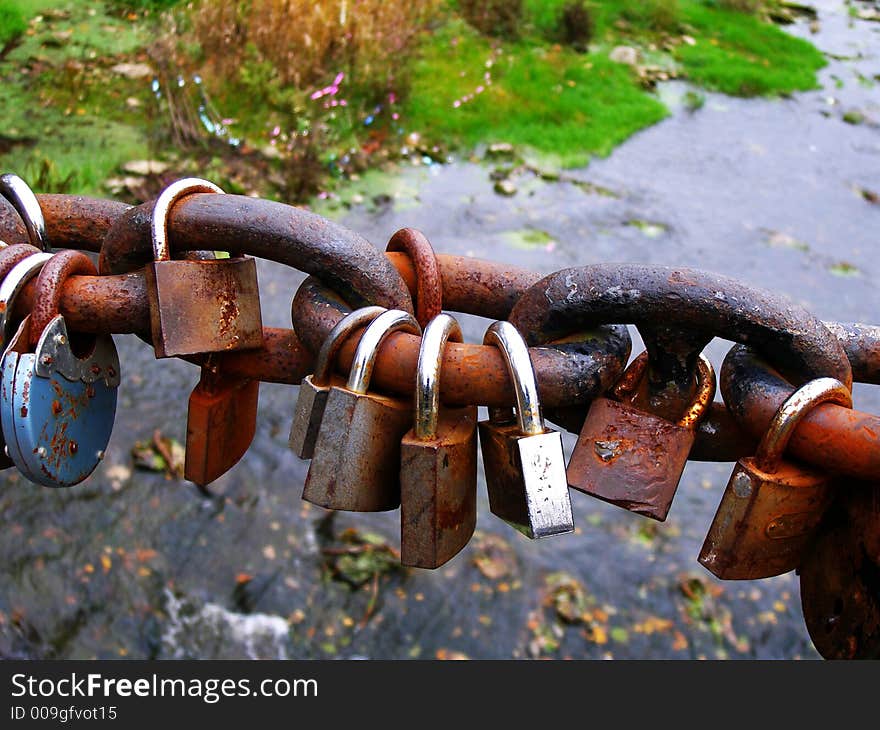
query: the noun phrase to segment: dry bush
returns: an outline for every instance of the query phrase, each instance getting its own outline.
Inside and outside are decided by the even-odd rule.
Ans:
[[[360,89],[384,88],[400,65],[401,57],[410,51],[414,38],[439,5],[439,0],[324,0],[320,2],[301,0],[200,0],[194,4],[191,16],[193,34],[213,72],[234,79],[245,60],[252,59],[269,62],[282,83],[304,89],[326,85],[340,70],[349,75],[349,83]]]
[[[458,6],[462,15],[472,26],[485,35],[503,38],[514,39],[518,37],[523,14],[523,5],[522,0],[459,0]]]
[[[587,52],[595,30],[595,24],[591,11],[584,0],[568,0],[563,7],[558,21],[563,42],[580,52]]]

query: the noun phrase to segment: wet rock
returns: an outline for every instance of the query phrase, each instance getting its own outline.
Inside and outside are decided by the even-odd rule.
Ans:
[[[152,67],[145,63],[120,63],[111,67],[111,71],[118,75],[131,79],[141,79],[151,77],[154,73]]]
[[[166,163],[156,160],[134,160],[123,165],[123,171],[132,175],[146,176],[153,175],[159,175],[168,170],[170,166]]]
[[[629,46],[617,46],[610,52],[609,57],[612,61],[634,67],[638,65],[640,60],[640,54],[637,49]]]
[[[510,159],[514,158],[514,150],[513,145],[506,143],[493,143],[488,146],[484,156],[487,160]]]
[[[852,125],[861,125],[865,120],[865,115],[860,110],[854,109],[845,112],[842,117],[843,121]]]
[[[289,626],[284,617],[261,613],[242,614],[231,611],[215,603],[200,603],[186,597],[178,597],[166,590],[165,611],[167,618],[162,627],[161,640],[161,657],[177,659],[198,658],[231,659],[268,659],[283,660],[288,658]]]
[[[516,196],[517,190],[516,186],[510,179],[503,179],[495,182],[494,189],[496,193],[508,197]]]

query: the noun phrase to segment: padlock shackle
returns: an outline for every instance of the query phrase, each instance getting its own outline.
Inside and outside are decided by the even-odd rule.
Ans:
[[[196,193],[211,193],[224,194],[223,190],[209,181],[197,178],[184,178],[165,187],[155,201],[151,219],[151,239],[155,261],[166,261],[171,260],[171,251],[168,239],[168,219],[171,210],[176,203],[183,198]]]
[[[697,391],[693,399],[677,423],[682,428],[695,429],[708,413],[714,400],[716,389],[716,379],[714,367],[709,359],[702,352],[698,358],[696,367]],[[621,400],[635,391],[645,374],[649,363],[649,353],[645,351],[634,359],[626,369],[613,389],[614,396]]]
[[[525,435],[538,435],[546,432],[542,416],[535,373],[529,355],[528,347],[523,337],[515,326],[505,321],[497,321],[490,326],[486,332],[483,341],[483,345],[494,345],[500,349],[514,388],[518,423],[521,433]]]
[[[52,253],[41,252],[32,254],[16,264],[0,284],[0,350],[5,349],[10,337],[10,327],[12,320],[12,312],[15,299],[29,281],[37,275],[45,262],[52,258]]]
[[[45,219],[41,207],[35,194],[23,179],[12,173],[0,174],[0,192],[14,207],[24,223],[31,245],[43,251],[47,251],[50,247],[47,240]]]
[[[354,310],[336,323],[322,344],[317,357],[312,382],[317,386],[323,386],[327,385],[332,374],[331,366],[340,349],[351,333],[357,329],[368,325],[387,310],[382,307],[370,306]]]
[[[774,473],[778,468],[785,450],[799,422],[815,407],[824,403],[833,403],[852,409],[853,402],[850,390],[841,382],[833,378],[824,377],[811,380],[796,390],[778,409],[760,443],[754,459],[758,467],[768,473]]]
[[[97,276],[97,270],[90,258],[84,253],[71,249],[65,249],[54,254],[41,268],[37,277],[35,293],[31,315],[30,341],[28,345],[36,351],[43,332],[56,317],[60,315],[60,303],[62,288],[65,281],[73,275]],[[94,336],[91,336],[90,342],[94,343]],[[90,350],[91,346],[83,349]]]
[[[361,394],[366,393],[368,389],[379,348],[384,340],[393,332],[402,331],[420,335],[421,329],[414,317],[405,311],[392,309],[387,311],[375,318],[363,333],[356,349],[346,387],[350,391]]]
[[[414,428],[414,436],[420,440],[428,440],[436,437],[440,403],[439,382],[443,355],[447,342],[451,339],[458,342],[462,342],[462,333],[459,323],[450,315],[441,313],[430,320],[423,333],[419,353],[416,377],[415,407],[416,413]]]
[[[416,319],[423,328],[434,318],[442,312],[443,282],[438,261],[434,250],[427,238],[422,232],[412,228],[402,228],[393,234],[386,247],[386,252],[404,252],[409,256],[416,274]]]

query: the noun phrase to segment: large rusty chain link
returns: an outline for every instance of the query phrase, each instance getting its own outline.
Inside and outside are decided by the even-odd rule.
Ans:
[[[415,438],[412,462],[423,440],[451,453],[476,454],[475,406],[489,406],[492,418],[479,426],[492,510],[531,537],[567,531],[567,485],[657,519],[664,519],[686,460],[739,461],[704,549],[707,567],[726,578],[719,554],[755,554],[760,575],[802,567],[805,616],[815,643],[825,656],[869,656],[880,652],[880,589],[865,576],[880,569],[880,498],[862,485],[880,480],[880,417],[847,406],[852,382],[880,383],[880,326],[823,322],[786,298],[721,275],[691,269],[612,263],[566,269],[547,276],[490,261],[435,253],[423,233],[407,228],[392,235],[384,253],[355,232],[301,208],[245,196],[210,194],[204,185],[168,200],[162,209],[173,256],[160,278],[151,240],[155,201],[136,206],[82,196],[28,194],[10,175],[12,181],[0,203],[0,282],[4,282],[4,348],[16,354],[3,378],[13,392],[31,352],[39,359],[29,377],[39,378],[55,357],[81,369],[84,353],[67,354],[66,334],[134,334],[157,345],[156,311],[173,291],[175,316],[182,319],[211,300],[214,280],[225,298],[212,304],[237,327],[250,295],[235,265],[243,257],[260,257],[309,274],[291,299],[292,329],[258,327],[245,348],[236,346],[237,333],[216,346],[169,352],[200,366],[203,374],[190,402],[188,446],[204,455],[204,463],[187,467],[187,478],[203,485],[232,466],[246,449],[225,424],[245,421],[252,437],[258,382],[298,384],[315,370],[315,358],[334,333],[328,378],[310,385],[322,408],[337,413],[339,393],[354,389],[346,417],[363,430],[350,448],[363,449],[364,436],[398,442],[412,422],[414,383],[432,391],[437,434]],[[428,506],[419,502],[419,528],[408,520],[402,533],[408,564],[434,568],[462,548],[473,528],[475,504],[469,475],[476,459],[450,483],[431,459],[417,469],[437,492]],[[509,322],[483,344],[461,342],[447,316],[441,340],[419,335],[444,310]],[[770,429],[785,428],[783,451],[798,460],[794,466],[749,461]],[[548,420],[580,435],[566,478],[541,412]],[[715,336],[734,342],[718,375],[723,402],[713,402],[715,374],[701,353]],[[330,506],[340,501],[343,474],[307,485],[308,498]],[[372,509],[387,509],[420,498],[410,476],[402,491],[383,488]],[[83,257],[67,256],[37,277],[48,247],[98,253],[97,274]],[[849,597],[843,604],[829,600],[820,589],[826,572],[844,569],[849,577],[830,580]],[[637,327],[647,351],[624,376],[632,345],[626,325]],[[309,448],[321,449],[320,412],[312,410]],[[113,390],[112,377],[81,375],[88,399],[97,382]],[[807,403],[805,395],[821,383],[838,394]],[[24,444],[24,426],[4,422],[4,436]],[[452,519],[467,532],[451,536],[436,526]],[[204,444],[221,444],[229,458],[212,460]],[[382,310],[398,310],[394,325],[384,330]],[[542,512],[533,505],[538,492],[555,505]],[[26,342],[11,335],[18,323],[27,330]],[[769,509],[766,526],[754,515]],[[821,632],[835,620],[831,639]],[[228,251],[229,260],[204,252]],[[502,452],[510,465],[494,463]],[[558,476],[564,491],[552,492]]]

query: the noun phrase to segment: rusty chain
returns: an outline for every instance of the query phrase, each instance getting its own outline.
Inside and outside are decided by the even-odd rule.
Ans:
[[[186,354],[182,357],[202,367],[200,386],[212,398],[213,388],[234,387],[240,402],[225,417],[255,416],[256,381],[297,384],[314,371],[315,357],[335,327],[356,308],[372,305],[416,315],[423,328],[444,309],[511,322],[524,336],[546,418],[587,440],[585,420],[591,404],[604,398],[622,402],[636,432],[650,418],[672,423],[695,406],[701,352],[715,336],[738,343],[730,350],[718,375],[723,402],[708,403],[689,422],[683,460],[737,461],[756,453],[759,441],[793,393],[816,378],[834,378],[848,390],[857,382],[880,384],[880,326],[823,322],[787,299],[720,275],[684,268],[605,264],[563,270],[545,277],[523,269],[466,257],[436,254],[422,233],[407,228],[393,235],[384,254],[354,232],[303,209],[244,196],[195,193],[169,206],[167,224],[176,258],[204,259],[198,252],[222,249],[231,255],[264,258],[310,274],[291,299],[292,329],[263,328],[261,347]],[[880,521],[875,490],[871,509],[863,509],[867,487],[846,489],[845,478],[875,484],[880,476],[880,417],[827,401],[799,415],[786,450],[802,463],[836,476],[840,485],[835,507],[815,506],[816,544],[828,545],[829,553],[818,557],[814,546],[803,560],[804,606],[811,635],[824,656],[870,656],[880,650],[880,593],[872,583],[868,600],[857,590],[880,565]],[[153,259],[150,236],[154,202],[136,206],[81,196],[38,195],[48,246],[99,253],[96,275],[85,258],[67,254],[43,276],[23,281],[4,316],[15,323],[32,313],[31,350],[54,313],[60,313],[71,334],[133,334],[152,342],[151,312],[156,306],[145,270]],[[522,415],[523,394],[510,368],[510,355],[494,345],[444,341],[438,375],[441,407],[489,406],[493,413],[516,404]],[[422,337],[398,330],[383,336],[371,369],[370,389],[391,398],[412,398]],[[33,230],[16,207],[0,197],[0,282],[35,254]],[[647,482],[656,476],[657,464],[646,464],[648,445],[637,445],[618,460],[621,438],[588,441],[599,460],[627,470],[626,459],[639,461]],[[631,341],[625,325],[636,325],[646,345],[644,374],[624,399],[614,388],[631,356]],[[823,599],[822,576],[844,564],[852,570],[845,587],[851,598],[842,609]],[[360,324],[337,346],[332,367],[341,377],[357,362]],[[822,633],[833,615],[844,617],[831,640]],[[38,295],[54,276],[51,303]],[[869,613],[875,629],[854,628]],[[196,295],[189,306],[201,306]]]

